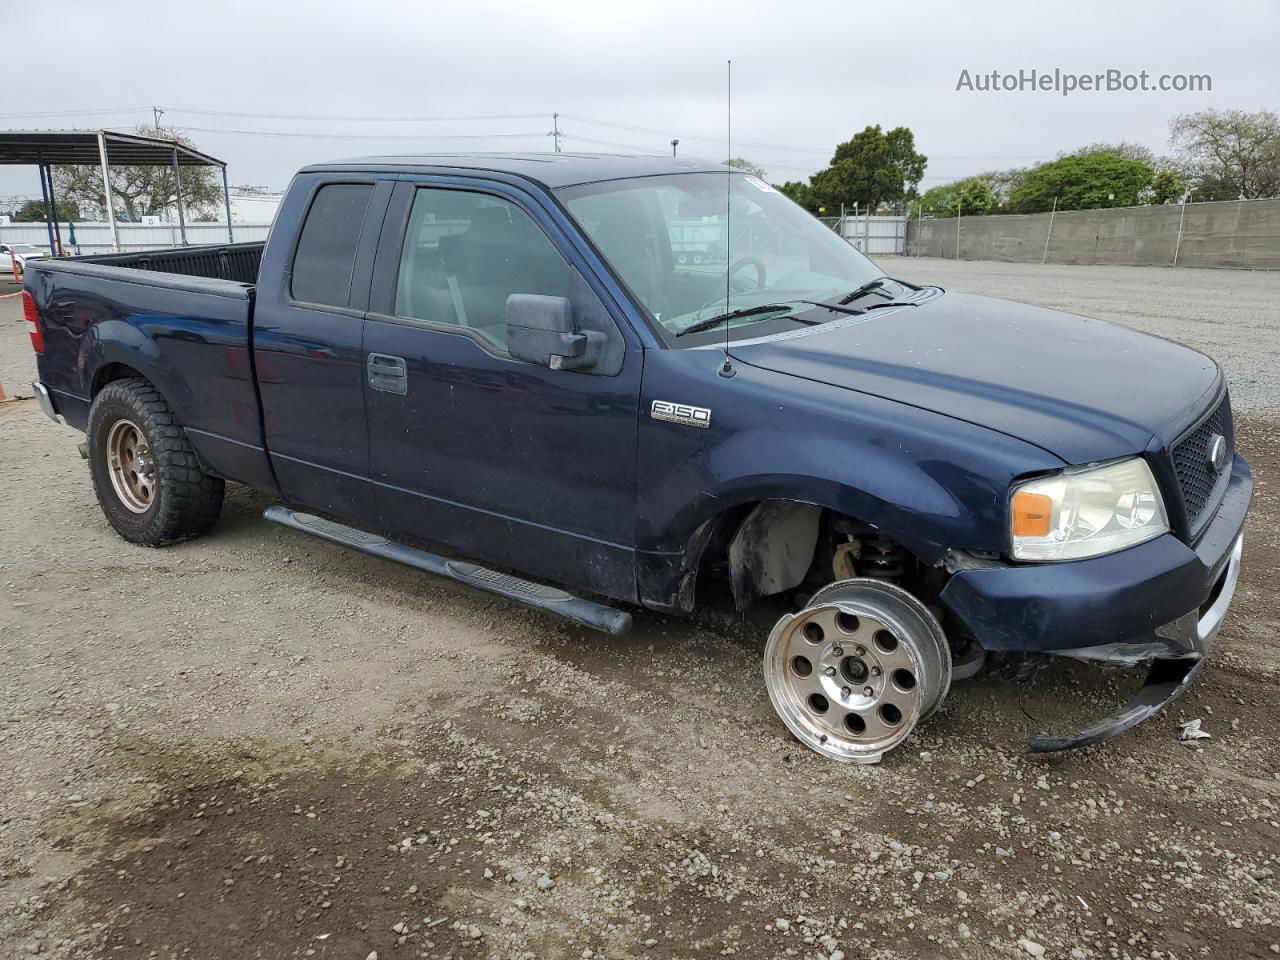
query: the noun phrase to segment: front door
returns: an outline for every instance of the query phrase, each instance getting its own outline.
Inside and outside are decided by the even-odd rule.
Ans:
[[[634,544],[637,460],[637,409],[642,355],[631,333],[612,319],[557,224],[525,194],[503,184],[400,184],[389,208],[375,269],[373,300],[365,325],[366,399],[370,433],[371,477],[383,485],[383,526],[522,573],[622,599],[635,598]],[[603,361],[592,371],[555,370],[513,359],[506,351],[505,303],[514,292],[568,297],[579,329],[599,329],[609,338]]]

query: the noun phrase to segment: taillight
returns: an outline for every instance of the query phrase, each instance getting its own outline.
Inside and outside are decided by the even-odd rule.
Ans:
[[[36,306],[29,291],[23,289],[22,294],[23,313],[27,324],[29,336],[34,350],[37,355],[42,355],[44,349],[43,336],[38,321]]]

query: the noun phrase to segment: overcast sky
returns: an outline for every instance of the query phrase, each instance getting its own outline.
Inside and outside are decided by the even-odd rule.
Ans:
[[[929,160],[925,187],[987,169],[1025,165],[1092,141],[1130,139],[1166,153],[1169,117],[1203,108],[1280,109],[1280,5],[1266,0],[1218,0],[1214,3],[1026,2],[796,3],[705,0],[623,2],[343,0],[61,0],[58,4],[16,3],[2,17],[13,42],[3,53],[0,128],[130,128],[151,119],[152,104],[166,109],[164,121],[187,129],[199,148],[228,161],[231,183],[283,188],[296,167],[317,160],[385,153],[550,149],[551,113],[560,111],[565,149],[612,152],[663,151],[679,136],[681,154],[724,158],[725,59],[733,58],[733,152],[763,165],[774,182],[803,178],[825,164],[834,145],[869,124],[909,126]],[[1043,71],[1210,74],[1212,93],[956,92],[959,74],[1034,69]],[[36,174],[28,168],[0,168],[0,196],[39,194]],[[389,117],[471,117],[537,113],[533,118],[396,122]],[[243,114],[279,114],[370,119],[271,119]],[[318,138],[259,136],[224,131],[313,134]],[[573,117],[653,129],[654,133],[588,123]],[[452,134],[489,139],[413,140]],[[127,109],[131,112],[74,115],[74,111]]]

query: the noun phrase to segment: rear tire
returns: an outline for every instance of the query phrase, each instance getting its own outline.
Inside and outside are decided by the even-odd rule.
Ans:
[[[161,394],[147,381],[135,378],[112,381],[96,396],[90,409],[87,429],[90,470],[97,499],[110,525],[125,539],[145,546],[157,546],[201,535],[212,527],[220,514],[225,486],[223,479],[205,473],[186,434]]]

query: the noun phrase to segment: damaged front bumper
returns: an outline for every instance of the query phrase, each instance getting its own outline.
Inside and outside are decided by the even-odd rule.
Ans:
[[[1236,456],[1227,490],[1214,518],[1194,545],[1187,545],[1170,534],[1118,553],[1070,563],[986,567],[961,571],[950,579],[941,599],[987,650],[1039,652],[1128,666],[1150,661],[1150,672],[1142,690],[1118,712],[1081,731],[1062,737],[1039,736],[1030,743],[1034,753],[1066,750],[1098,743],[1127,730],[1160,710],[1185,690],[1202,666],[1225,617],[1239,577],[1243,526],[1254,483],[1247,462]]]
[[[1161,710],[1184,692],[1203,666],[1229,606],[1238,580],[1243,546],[1243,536],[1239,535],[1236,540],[1214,592],[1202,607],[1190,612],[1166,627],[1170,633],[1176,632],[1194,646],[1195,654],[1176,658],[1158,658],[1153,660],[1145,683],[1135,696],[1115,713],[1082,730],[1063,736],[1038,736],[1029,743],[1030,751],[1040,753],[1073,749],[1102,742],[1129,729]],[[1104,657],[1086,657],[1086,659],[1108,659]],[[1130,651],[1123,651],[1122,656],[1129,657]]]

